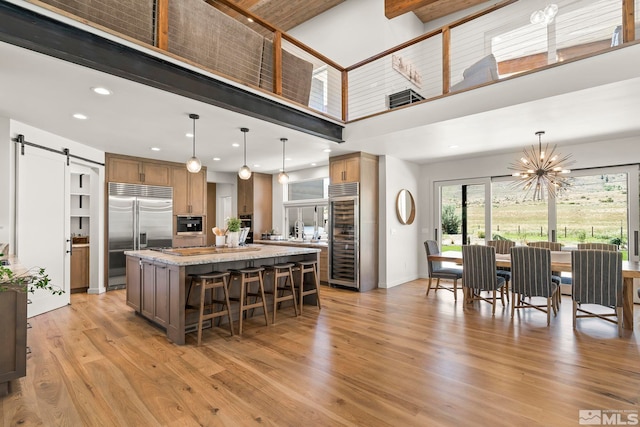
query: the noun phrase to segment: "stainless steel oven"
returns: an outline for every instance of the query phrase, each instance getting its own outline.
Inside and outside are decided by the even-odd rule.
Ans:
[[[202,234],[204,225],[202,216],[181,216],[177,216],[176,231],[176,235],[191,235]]]

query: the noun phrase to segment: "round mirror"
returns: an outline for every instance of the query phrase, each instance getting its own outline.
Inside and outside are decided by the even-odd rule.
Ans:
[[[398,192],[396,203],[396,210],[398,219],[402,225],[403,224],[407,225],[413,223],[415,216],[415,203],[412,195],[409,190],[403,189]]]

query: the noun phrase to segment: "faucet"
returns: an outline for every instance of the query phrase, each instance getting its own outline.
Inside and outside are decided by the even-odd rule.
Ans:
[[[302,220],[297,220],[294,225],[295,232],[296,234],[296,238],[298,238],[302,240],[304,240],[304,224]]]

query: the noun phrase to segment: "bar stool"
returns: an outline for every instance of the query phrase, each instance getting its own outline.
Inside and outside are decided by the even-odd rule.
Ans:
[[[264,265],[266,272],[265,274],[273,274],[273,287],[271,291],[265,291],[265,294],[273,294],[273,318],[272,323],[275,324],[277,308],[280,302],[292,300],[296,317],[298,314],[297,302],[292,269],[293,269],[294,265],[293,263],[279,263],[281,264],[268,265]],[[282,295],[278,297],[278,291],[282,291]],[[286,290],[291,294],[285,295]],[[282,277],[285,280],[280,284]]]
[[[298,294],[299,302],[300,306],[299,313],[302,314],[304,296],[312,294],[316,294],[316,302],[319,309],[321,309],[319,290],[319,281],[317,269],[318,260],[310,260],[306,261],[300,261],[295,264],[299,268],[300,274],[300,290]],[[310,274],[313,273],[313,278],[312,282],[313,288],[305,290],[304,287],[304,280],[305,274]]]
[[[268,325],[267,309],[264,288],[263,275],[264,267],[247,267],[242,269],[235,269],[229,270],[232,276],[240,280],[240,293],[238,298],[229,298],[233,301],[239,301],[240,306],[239,311],[239,335],[242,335],[244,313],[251,309],[263,307],[264,312],[265,324]],[[253,283],[258,283],[258,288],[256,292],[250,292],[250,285]],[[255,297],[254,303],[247,303],[248,297]],[[261,297],[261,301],[257,300]]]
[[[228,288],[228,281],[230,274],[227,272],[212,272],[204,274],[190,274],[191,281],[189,291],[187,298],[186,308],[195,309],[199,310],[197,345],[201,345],[201,339],[204,320],[218,318],[226,315],[229,325],[231,336],[234,335],[230,312],[230,302]],[[200,296],[200,302],[198,306],[188,304],[188,299],[193,285],[201,287]],[[223,288],[224,300],[220,300],[216,299],[214,293],[217,288]],[[215,304],[223,305],[223,310],[215,311]],[[209,300],[206,299],[206,290],[211,290]],[[205,309],[212,311],[207,314],[204,313]]]

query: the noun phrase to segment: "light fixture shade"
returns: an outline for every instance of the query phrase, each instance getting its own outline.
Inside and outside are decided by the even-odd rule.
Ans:
[[[201,169],[202,165],[200,160],[196,156],[196,128],[195,124],[197,119],[199,119],[199,115],[195,114],[189,114],[189,118],[193,119],[193,130],[192,134],[193,142],[193,155],[186,163],[187,170],[191,173],[198,173]]]
[[[252,173],[250,169],[247,165],[246,158],[246,135],[249,130],[248,128],[244,128],[239,129],[243,132],[244,136],[244,162],[243,166],[239,169],[238,174],[239,178],[244,180],[248,180],[251,176]]]
[[[278,176],[278,182],[281,184],[287,184],[289,180],[289,177],[287,173],[283,171],[284,172],[280,172]]]
[[[201,166],[201,161],[196,157],[192,157],[187,161],[186,166],[188,171],[192,173],[197,173],[201,170],[202,164]]]
[[[239,170],[238,175],[241,179],[246,180],[248,180],[251,176],[252,173],[250,169],[247,165],[243,165]]]

